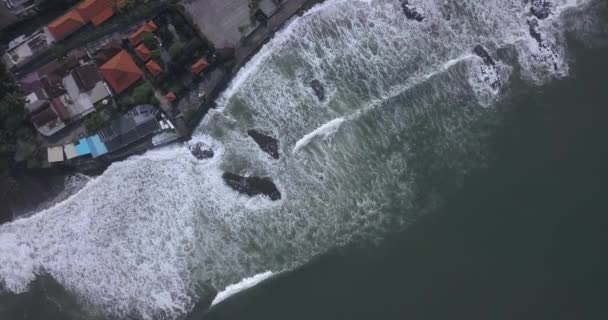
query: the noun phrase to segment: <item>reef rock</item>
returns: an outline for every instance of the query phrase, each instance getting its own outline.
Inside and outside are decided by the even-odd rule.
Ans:
[[[203,143],[199,142],[189,146],[189,148],[191,152],[196,158],[200,160],[212,158],[214,154],[213,150]]]
[[[483,79],[492,89],[497,90],[499,89],[501,85],[495,63],[491,56],[485,48],[480,45],[478,45],[474,48],[473,53],[480,57],[484,63],[481,67],[481,76]]]
[[[311,86],[315,94],[318,98],[319,100],[323,101],[325,98],[325,90],[323,86],[319,80],[315,79],[310,82],[310,86]]]
[[[259,145],[262,150],[270,155],[275,159],[279,159],[278,141],[272,137],[263,134],[255,130],[249,130],[248,135]]]
[[[266,177],[265,178],[255,177],[243,177],[232,173],[226,172],[222,176],[227,185],[240,193],[250,196],[264,195],[268,196],[271,200],[276,201],[281,199],[281,194],[271,179]]]
[[[539,31],[538,32],[539,24],[538,20],[534,19],[531,19],[527,21],[527,22],[529,26],[529,33],[539,44],[542,43],[542,37]]]
[[[407,18],[413,20],[420,22],[424,20],[424,16],[416,7],[412,6],[409,2],[409,0],[400,0],[403,11]]]
[[[552,9],[552,5],[549,1],[543,0],[531,0],[531,4],[530,11],[533,15],[539,19],[546,19],[551,13]]]

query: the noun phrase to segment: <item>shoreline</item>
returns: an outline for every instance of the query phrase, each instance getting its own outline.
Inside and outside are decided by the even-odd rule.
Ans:
[[[277,10],[269,17],[266,26],[260,25],[247,35],[247,40],[235,47],[235,56],[231,61],[235,63],[231,68],[222,70],[223,75],[196,110],[191,119],[187,121],[181,116],[175,118],[176,126],[181,125],[185,130],[183,137],[169,143],[157,146],[153,146],[146,140],[133,146],[131,151],[116,155],[108,159],[89,159],[81,160],[75,163],[65,163],[61,165],[54,165],[47,167],[29,167],[24,163],[16,163],[4,173],[0,172],[0,174],[16,182],[17,196],[23,197],[27,194],[31,194],[32,188],[26,186],[37,180],[65,178],[76,174],[82,174],[92,177],[103,174],[112,163],[123,160],[131,156],[141,154],[153,149],[171,144],[184,143],[190,140],[193,133],[207,114],[209,110],[217,107],[217,100],[243,68],[295,15],[302,15],[312,7],[326,0],[285,0]],[[53,198],[52,194],[59,194],[63,190],[60,183],[51,183],[52,189],[45,193],[52,195],[28,204],[26,209],[22,204],[16,208],[7,208],[0,216],[0,224],[12,221],[18,216],[22,215],[24,210],[30,210]],[[15,190],[7,190],[1,195],[15,194]],[[200,32],[199,28],[194,24],[195,29]],[[7,186],[0,186],[1,190]]]

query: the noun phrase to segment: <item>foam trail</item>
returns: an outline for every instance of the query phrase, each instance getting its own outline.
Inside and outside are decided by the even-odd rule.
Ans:
[[[267,272],[260,273],[248,278],[244,278],[238,283],[227,286],[223,291],[219,292],[210,305],[214,305],[237,293],[252,287],[265,280],[273,276],[275,274],[270,271],[265,271]]]
[[[327,0],[281,30],[238,74],[193,135],[193,140],[214,149],[214,158],[198,161],[184,145],[169,146],[118,162],[66,200],[31,217],[0,226],[0,281],[7,290],[23,293],[39,271],[47,272],[87,306],[113,318],[180,319],[207,293],[198,291],[203,283],[222,289],[237,280],[264,270],[289,270],[308,262],[314,256],[353,241],[379,241],[387,234],[406,226],[425,210],[418,201],[426,190],[416,180],[442,172],[456,180],[468,170],[484,163],[481,135],[489,131],[487,118],[496,110],[481,108],[470,79],[478,79],[479,61],[470,57],[475,45],[480,44],[492,51],[515,48],[520,54],[499,63],[517,64],[524,74],[533,74],[540,84],[554,78],[556,72],[536,72],[535,44],[528,29],[529,9],[522,0],[415,1],[427,17],[420,23],[406,19],[396,0]],[[231,190],[221,178],[225,171],[273,178],[285,198],[274,203],[265,197],[247,197]],[[564,61],[562,73],[567,74],[567,53],[560,36],[562,30],[557,16],[541,21],[542,38],[557,48],[551,61]],[[280,141],[282,158],[277,161],[269,158],[245,132],[254,128],[267,132]],[[325,101],[319,102],[308,84],[316,78],[328,88]],[[298,152],[314,143],[320,152]]]
[[[345,120],[345,119],[341,117],[332,120],[324,124],[320,127],[302,137],[301,139],[297,141],[291,153],[296,153],[303,147],[307,145],[310,141],[316,137],[323,136],[321,137],[327,138],[338,130],[341,125]]]

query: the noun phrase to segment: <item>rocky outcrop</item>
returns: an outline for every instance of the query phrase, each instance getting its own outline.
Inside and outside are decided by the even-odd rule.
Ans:
[[[558,60],[558,55],[554,49],[550,42],[544,41],[540,29],[539,20],[532,18],[527,21],[529,28],[529,33],[532,38],[535,39],[538,44],[538,51],[535,55],[537,59],[551,68],[555,71],[559,71]]]
[[[531,19],[527,21],[527,22],[529,26],[529,33],[540,45],[542,42],[542,37],[538,29],[539,28],[539,24],[538,20],[534,19]]]
[[[189,149],[194,156],[198,159],[200,160],[212,158],[214,154],[213,150],[205,144],[200,142],[199,142],[189,146]]]
[[[552,12],[552,6],[551,2],[544,0],[530,0],[531,4],[530,11],[535,17],[542,20],[542,19],[546,19]]]
[[[263,134],[255,130],[249,130],[247,133],[260,147],[262,150],[270,155],[275,159],[279,159],[278,141],[272,137]]]
[[[496,64],[490,55],[484,47],[480,45],[478,45],[474,48],[473,52],[478,56],[481,57],[486,65],[491,66],[489,65],[493,66]]]
[[[402,9],[407,18],[413,20],[420,22],[424,20],[424,16],[421,11],[409,3],[409,0],[400,0]]]
[[[276,201],[281,199],[281,194],[271,179],[266,177],[265,178],[255,177],[243,177],[232,173],[226,172],[222,176],[227,185],[242,194],[245,194],[249,196],[254,196],[263,195],[268,196],[271,200]]]
[[[501,84],[495,62],[487,50],[481,45],[478,45],[474,48],[473,53],[480,57],[484,63],[481,67],[481,75],[483,79],[492,89],[497,90],[500,88]]]
[[[319,80],[315,79],[310,82],[310,86],[311,86],[315,94],[320,101],[323,101],[325,98],[325,90],[323,86]]]

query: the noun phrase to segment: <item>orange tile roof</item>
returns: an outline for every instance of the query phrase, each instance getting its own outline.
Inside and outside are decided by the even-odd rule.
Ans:
[[[170,92],[168,93],[164,96],[166,100],[170,103],[174,102],[176,99],[176,95],[172,92]]]
[[[103,77],[110,85],[115,92],[119,94],[128,88],[140,79],[143,73],[135,63],[129,54],[124,50],[122,50],[107,62],[100,67]]]
[[[149,60],[145,65],[148,70],[153,76],[158,76],[162,71],[162,67],[155,61],[153,60]]]
[[[86,24],[86,20],[81,16],[77,10],[71,10],[62,16],[53,21],[47,26],[49,31],[56,40],[61,40],[68,36]]]
[[[197,62],[192,65],[191,69],[194,74],[200,74],[209,64],[205,58],[200,58]]]
[[[136,53],[143,62],[144,60],[144,62],[150,59],[151,55],[151,51],[149,50],[145,44],[142,43],[134,49]]]
[[[114,12],[112,8],[106,8],[91,19],[91,21],[95,26],[99,26],[100,25],[111,17],[113,16]]]
[[[158,29],[157,25],[152,21],[149,21],[143,25],[129,36],[128,39],[133,46],[137,45],[138,44],[142,41],[142,38],[143,34],[147,33],[151,33]]]
[[[115,0],[85,0],[76,7],[78,11],[83,18],[86,22],[93,20],[97,16],[108,9],[110,9],[114,6]]]

